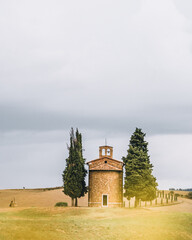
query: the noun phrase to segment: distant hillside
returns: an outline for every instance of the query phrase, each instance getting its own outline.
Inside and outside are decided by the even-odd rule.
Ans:
[[[10,202],[14,200],[15,200],[16,203],[18,207],[52,207],[58,202],[67,202],[70,207],[71,203],[71,199],[63,193],[63,188],[61,187],[58,187],[54,188],[47,188],[27,189],[12,189],[0,190],[0,208],[4,208],[9,207]],[[86,194],[86,196],[79,199],[79,206],[87,206],[88,204],[88,197]]]
[[[168,189],[171,191],[192,191],[192,188],[184,189],[178,188],[180,189],[170,188]]]

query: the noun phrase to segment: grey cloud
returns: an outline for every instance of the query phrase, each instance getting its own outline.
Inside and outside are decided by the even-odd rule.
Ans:
[[[1,115],[0,122],[0,128],[1,132],[19,130],[47,131],[60,130],[69,130],[73,126],[85,129],[103,131],[108,135],[113,135],[113,133],[126,134],[127,132],[134,131],[135,127],[141,127],[150,135],[162,133],[162,134],[175,133],[192,133],[192,125],[190,120],[192,117],[191,106],[160,106],[156,105],[144,107],[142,104],[140,108],[134,109],[130,109],[120,114],[115,114],[115,108],[113,112],[113,106],[106,105],[107,111],[105,115],[98,111],[92,115],[88,112],[84,111],[76,113],[75,109],[71,109],[70,113],[66,111],[65,112],[43,111],[37,108],[23,107],[23,108],[16,106],[1,105],[0,108]]]
[[[42,157],[52,143],[55,147],[46,156],[50,162],[57,158],[62,161],[61,155],[57,155],[57,149],[60,154],[62,147],[57,148],[57,144],[68,141],[69,131],[72,126],[83,130],[87,145],[90,150],[87,157],[92,159],[92,154],[97,151],[94,144],[98,145],[106,137],[114,140],[112,144],[117,145],[119,150],[118,157],[122,156],[123,146],[127,146],[129,137],[136,127],[141,127],[147,135],[153,137],[157,134],[159,139],[168,134],[192,134],[191,114],[192,99],[191,92],[192,87],[191,22],[191,1],[171,0],[153,1],[155,0],[115,1],[104,0],[92,1],[84,0],[60,1],[43,0],[37,1],[12,0],[0,2],[0,30],[1,34],[0,43],[0,130],[1,164],[7,172],[9,159],[17,158],[16,162],[25,162],[23,169],[30,175],[30,167],[34,170],[36,162],[42,159],[41,169],[47,159]],[[40,154],[29,157],[37,159],[28,169],[28,164],[25,160],[26,156],[35,151]],[[158,153],[157,162],[167,157],[158,152],[158,143],[153,156]],[[24,144],[22,155],[22,147],[17,149],[17,145]],[[160,170],[159,176],[167,179]],[[25,145],[36,144],[33,148]],[[122,143],[122,138],[127,140]],[[22,172],[22,166],[18,171]],[[159,170],[164,166],[160,165]]]
[[[175,5],[178,11],[185,17],[192,21],[191,8],[192,10],[192,2],[189,0],[181,1],[183,0],[174,0]]]

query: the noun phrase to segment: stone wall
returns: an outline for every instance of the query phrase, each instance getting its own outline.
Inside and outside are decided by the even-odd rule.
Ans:
[[[89,174],[89,190],[88,205],[91,207],[98,207],[98,206],[102,207],[102,195],[104,194],[108,195],[108,207],[122,207],[123,201],[123,172],[121,171],[99,170],[95,171],[90,169]]]

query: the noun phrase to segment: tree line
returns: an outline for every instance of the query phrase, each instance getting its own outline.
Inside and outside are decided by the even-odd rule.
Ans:
[[[127,156],[122,157],[125,167],[125,181],[124,188],[125,192],[124,195],[128,200],[133,197],[135,197],[135,207],[138,207],[139,200],[144,201],[150,201],[156,198],[157,185],[156,178],[152,175],[153,166],[150,162],[150,157],[148,154],[148,142],[145,141],[146,134],[142,132],[142,129],[136,128],[135,132],[132,134],[127,152]],[[85,178],[87,174],[87,170],[85,168],[85,159],[83,158],[82,137],[81,133],[76,129],[75,133],[73,128],[71,128],[70,137],[70,144],[68,147],[69,155],[66,161],[66,166],[62,176],[63,178],[64,188],[63,192],[71,198],[72,202],[72,206],[78,206],[78,198],[82,197],[87,193],[88,189],[86,185]]]

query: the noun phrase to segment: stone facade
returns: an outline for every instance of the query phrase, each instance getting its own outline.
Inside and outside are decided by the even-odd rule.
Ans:
[[[99,159],[93,160],[87,163],[89,166],[89,183],[88,202],[88,206],[93,207],[123,207],[123,162],[113,159],[113,148],[108,146],[103,146],[99,148]]]

